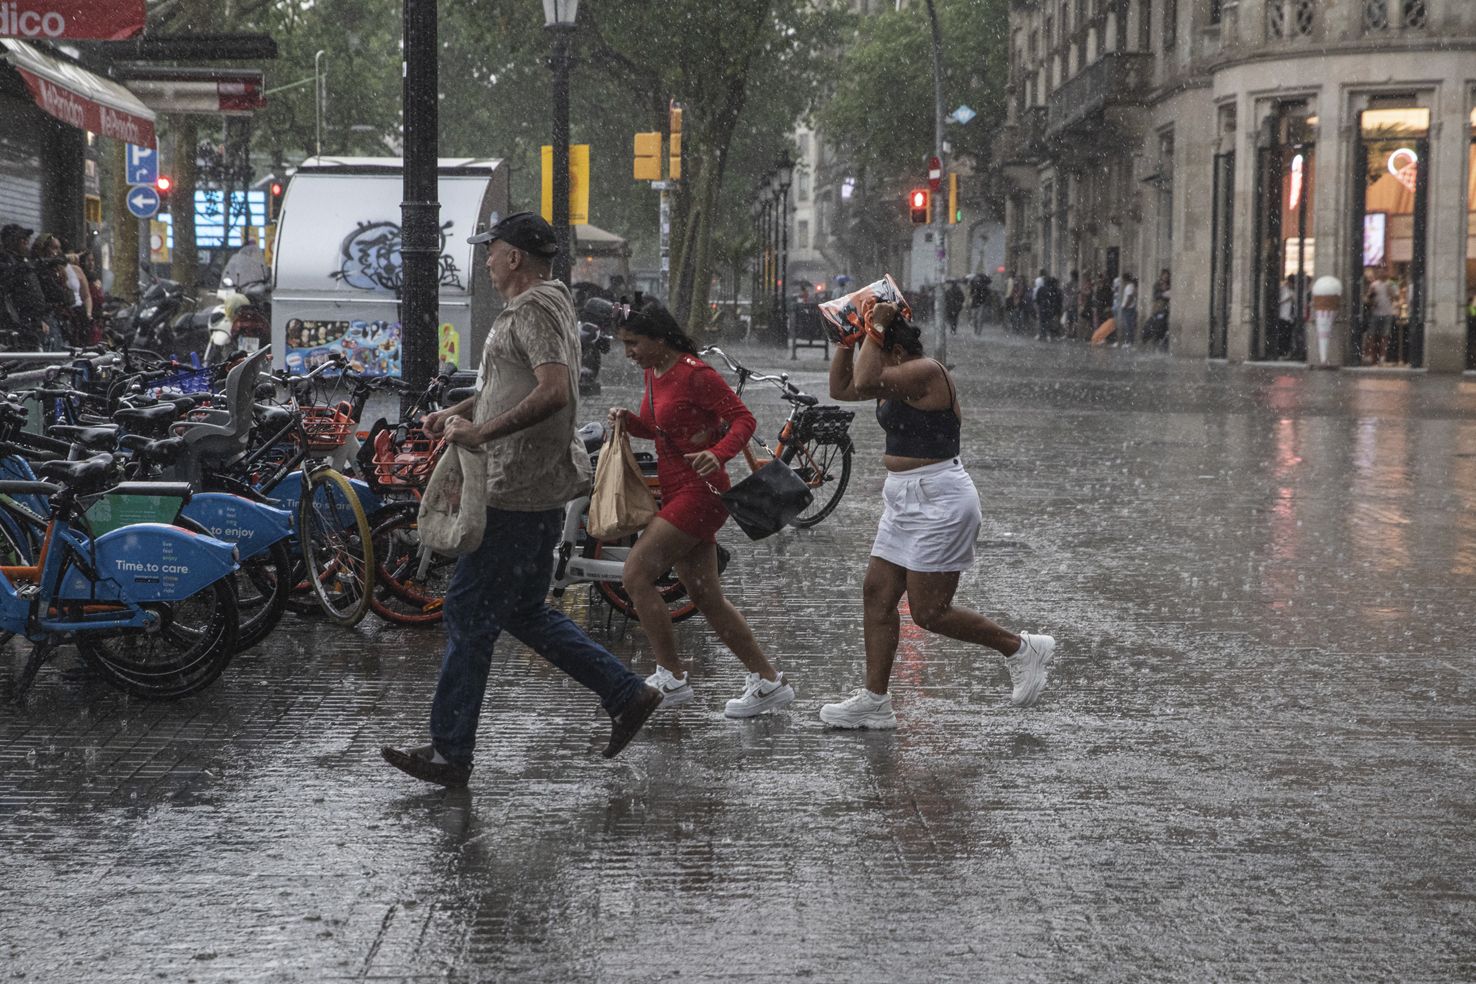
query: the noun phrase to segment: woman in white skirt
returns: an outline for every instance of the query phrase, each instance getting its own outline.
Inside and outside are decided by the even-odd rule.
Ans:
[[[982,520],[978,493],[960,461],[961,409],[950,373],[940,362],[924,357],[920,332],[892,304],[875,305],[863,342],[838,346],[830,368],[830,397],[843,401],[877,400],[877,419],[886,433],[884,507],[863,586],[866,682],[845,700],[822,706],[820,720],[837,728],[894,729],[897,724],[887,686],[900,636],[899,602],[907,594],[913,622],[928,631],[995,649],[1003,656],[1013,684],[1012,704],[1033,705],[1044,689],[1056,642],[1050,635],[1014,634],[978,613],[952,604],[961,573],[973,566],[975,543]]]

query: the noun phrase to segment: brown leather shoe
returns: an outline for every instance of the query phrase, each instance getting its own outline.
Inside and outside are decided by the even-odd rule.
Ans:
[[[467,783],[472,769],[470,765],[458,765],[454,763],[437,763],[433,761],[434,745],[427,745],[406,749],[382,746],[381,753],[386,762],[415,778],[447,787],[464,787]]]
[[[644,686],[641,690],[612,721],[612,730],[609,742],[602,755],[607,758],[613,758],[628,744],[649,717],[663,701],[663,695],[659,689],[649,686]]]

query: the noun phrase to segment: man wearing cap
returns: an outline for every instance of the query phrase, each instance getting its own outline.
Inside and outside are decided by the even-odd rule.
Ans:
[[[487,245],[486,268],[495,290],[508,302],[493,324],[482,350],[476,395],[424,418],[426,432],[484,452],[487,476],[488,526],[478,550],[459,559],[445,597],[446,649],[431,712],[431,744],[409,749],[386,747],[381,752],[389,763],[417,778],[447,786],[465,785],[471,771],[478,719],[488,679],[494,645],[503,629],[598,695],[614,721],[605,757],[613,757],[627,744],[661,700],[660,695],[545,600],[567,501],[587,491],[591,476],[587,452],[575,435],[580,348],[571,294],[562,282],[551,279],[551,258],[558,252],[552,226],[531,211],[512,214],[467,242]]]
[[[16,224],[0,226],[0,329],[17,333],[13,351],[40,351],[49,332],[45,319],[49,309],[41,283],[29,258],[29,244],[34,231]]]

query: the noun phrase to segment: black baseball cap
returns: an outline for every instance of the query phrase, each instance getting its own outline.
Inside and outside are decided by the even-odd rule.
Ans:
[[[22,226],[17,224],[7,224],[0,229],[0,240],[9,240],[14,237],[24,237],[29,238],[34,234],[34,230]]]
[[[558,247],[552,226],[539,215],[528,210],[506,216],[488,229],[468,238],[467,242],[474,245],[500,240],[534,255],[550,258],[558,253]]]

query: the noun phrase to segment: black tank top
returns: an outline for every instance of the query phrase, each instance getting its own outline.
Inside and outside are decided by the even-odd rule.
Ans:
[[[939,362],[949,387],[950,399],[948,408],[939,410],[920,410],[899,399],[877,401],[876,418],[886,434],[885,454],[892,456],[940,460],[959,456],[961,444],[961,422],[953,408],[956,397],[951,377]]]

